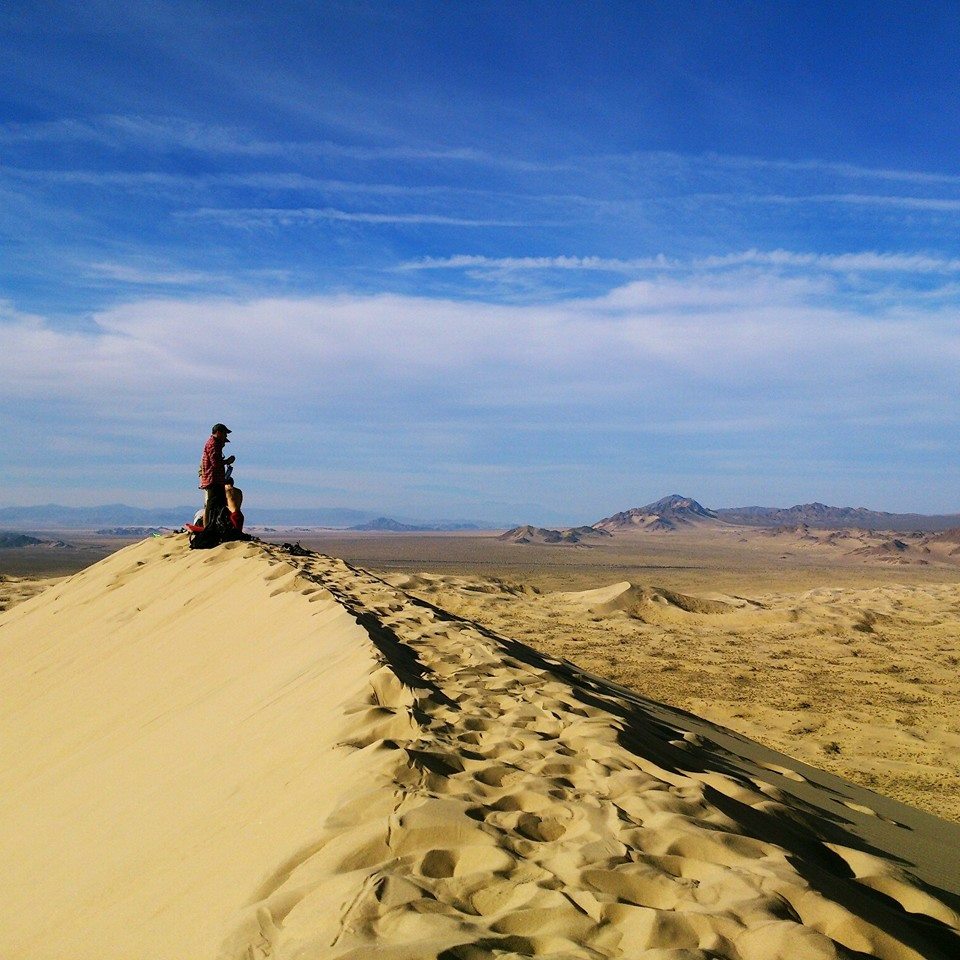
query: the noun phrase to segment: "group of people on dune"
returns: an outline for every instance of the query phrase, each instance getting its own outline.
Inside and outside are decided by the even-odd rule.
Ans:
[[[238,536],[243,536],[244,517],[241,508],[243,497],[242,491],[234,484],[232,473],[235,456],[224,457],[223,452],[225,444],[229,443],[228,435],[233,432],[222,423],[215,423],[211,429],[211,434],[204,445],[199,468],[199,486],[205,493],[202,529],[211,532],[224,517]],[[198,523],[189,526],[196,533],[202,525]]]

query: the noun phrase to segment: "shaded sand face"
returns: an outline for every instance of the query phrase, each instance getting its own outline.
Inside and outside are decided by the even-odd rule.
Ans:
[[[0,725],[0,887],[4,892],[0,955],[6,958],[344,958],[631,957],[793,960],[833,957],[954,958],[960,948],[960,867],[942,852],[960,847],[960,828],[812,769],[712,724],[615,687],[335,559],[286,556],[276,548],[239,543],[192,555],[180,536],[129,548],[0,616],[3,721]]]

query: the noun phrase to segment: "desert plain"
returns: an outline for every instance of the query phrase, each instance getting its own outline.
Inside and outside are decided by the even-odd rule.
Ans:
[[[901,549],[890,538],[728,528],[622,535],[599,544],[504,543],[496,533],[403,535],[302,531],[270,534],[278,543],[232,543],[201,553],[173,533],[125,546],[99,544],[102,561],[46,577],[36,554],[1,553],[0,880],[7,914],[0,922],[0,955],[11,958],[444,958],[504,957],[783,960],[830,957],[951,958],[960,955],[960,682],[960,569],[948,543]]]

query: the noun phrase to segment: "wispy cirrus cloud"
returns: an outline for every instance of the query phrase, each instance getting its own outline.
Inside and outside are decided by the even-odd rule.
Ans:
[[[82,120],[66,119],[51,121],[0,124],[0,144],[17,145],[65,143],[94,143],[107,148],[122,149],[133,147],[155,151],[182,150],[218,156],[301,158],[325,157],[366,161],[448,162],[459,164],[499,167],[521,171],[539,172],[568,167],[570,164],[544,162],[503,154],[495,154],[472,147],[405,143],[354,144],[329,140],[270,140],[257,137],[242,127],[201,123],[177,117],[156,117],[125,115],[107,115],[98,118]]]
[[[791,205],[804,204],[829,204],[850,205],[864,207],[889,208],[919,211],[960,213],[960,198],[948,197],[925,197],[873,194],[814,194],[794,195],[772,194],[747,194],[738,197],[718,195],[717,199],[734,200],[753,203],[770,203]]]
[[[475,218],[429,213],[401,213],[350,211],[333,208],[285,208],[252,207],[248,208],[201,208],[193,211],[181,212],[178,216],[201,220],[214,220],[228,226],[247,227],[270,225],[285,226],[332,221],[355,223],[453,226],[462,227],[521,227],[531,225],[521,220]]]
[[[237,189],[250,188],[264,191],[330,193],[382,196],[443,196],[455,193],[491,196],[491,191],[472,190],[444,185],[431,185],[352,181],[314,176],[295,171],[208,172],[174,173],[156,170],[34,169],[0,165],[0,175],[30,183],[86,186],[106,189],[119,188],[153,190],[160,188],[176,191],[186,189],[199,190]]]
[[[289,158],[326,157],[362,161],[435,162],[499,168],[522,173],[578,173],[620,169],[662,171],[694,177],[719,169],[758,175],[781,173],[809,173],[846,180],[897,182],[929,186],[960,187],[960,175],[939,171],[875,167],[810,158],[775,158],[706,152],[698,154],[669,151],[634,151],[627,153],[572,154],[548,158],[496,152],[455,144],[382,142],[373,144],[351,143],[329,139],[273,140],[257,136],[243,126],[199,122],[185,117],[113,114],[83,119],[77,118],[0,124],[0,144],[15,145],[70,143],[89,143],[115,149],[135,147],[157,151],[183,150],[218,156]]]
[[[397,269],[406,271],[429,270],[454,270],[543,271],[547,270],[598,271],[630,274],[648,271],[722,270],[749,265],[813,269],[832,272],[922,273],[939,274],[960,273],[960,259],[939,257],[921,253],[913,254],[867,251],[833,254],[797,252],[784,250],[761,251],[753,249],[729,254],[684,260],[662,256],[624,259],[594,256],[512,257],[490,257],[478,255],[456,255],[448,257],[429,257],[403,263]]]
[[[727,155],[707,152],[703,159],[729,168],[745,170],[825,173],[848,179],[891,181],[918,184],[960,186],[960,175],[931,171],[874,167],[814,159],[802,159],[798,160]]]

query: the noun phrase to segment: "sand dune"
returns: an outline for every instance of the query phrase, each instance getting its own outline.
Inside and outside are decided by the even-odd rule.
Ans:
[[[730,613],[736,606],[727,602],[682,594],[664,588],[635,585],[626,580],[610,586],[591,590],[556,594],[556,598],[571,605],[599,614],[623,612],[646,622],[658,622],[675,610],[691,613]]]
[[[60,578],[35,578],[0,575],[0,612],[42,592],[57,582]]]
[[[3,721],[0,725],[0,956],[33,960],[325,958],[476,958],[499,957],[796,960],[831,957],[954,958],[960,950],[960,864],[943,852],[960,850],[960,827],[871,793],[698,718],[603,681],[335,559],[285,556],[281,549],[242,543],[191,554],[180,536],[134,545],[0,616]],[[631,601],[679,609],[666,592],[629,592]]]
[[[960,636],[957,629],[960,589],[957,584],[903,585],[863,588],[822,587],[793,593],[763,593],[747,596],[713,592],[685,595],[660,587],[623,582],[585,591],[537,593],[500,579],[410,578],[408,589],[431,602],[532,643],[551,654],[568,658],[606,677],[730,727],[778,750],[960,823]]]

